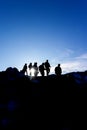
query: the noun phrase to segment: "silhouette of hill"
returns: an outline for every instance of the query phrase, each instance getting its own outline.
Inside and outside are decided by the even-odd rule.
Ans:
[[[18,71],[18,69],[16,68],[9,67],[4,71],[0,72],[0,127],[4,129],[8,129],[6,128],[13,129],[21,128],[40,129],[54,129],[52,130],[60,129],[64,130],[79,129],[83,129],[83,127],[87,128],[86,124],[87,110],[87,104],[86,106],[87,98],[87,71],[83,72],[74,72],[65,74],[58,78],[55,74],[42,77],[41,76],[34,78],[30,80],[29,76],[27,76]]]

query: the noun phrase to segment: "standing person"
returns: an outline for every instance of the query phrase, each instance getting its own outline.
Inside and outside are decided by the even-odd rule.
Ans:
[[[55,73],[57,76],[61,76],[62,72],[62,70],[59,63],[58,66],[55,67]]]
[[[25,76],[25,74],[28,75],[27,68],[27,63],[25,63],[22,70],[21,71]]]
[[[50,67],[51,67],[49,62],[48,61],[47,59],[45,63],[44,62],[46,73],[47,77],[50,71]]]
[[[38,71],[38,69],[37,62],[35,62],[33,66],[33,67],[35,71],[34,70],[34,75],[36,78],[39,72]]]
[[[46,74],[44,72],[45,68],[44,67],[44,63],[43,63],[39,66],[39,70],[41,74],[41,76],[44,76]]]
[[[30,74],[29,72],[30,76],[32,76],[31,70],[32,68],[32,64],[31,61],[29,65],[28,66],[29,70]]]

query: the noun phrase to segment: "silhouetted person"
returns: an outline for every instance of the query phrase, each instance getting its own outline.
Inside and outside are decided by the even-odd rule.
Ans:
[[[28,75],[27,68],[27,63],[24,64],[26,65],[24,65],[22,70],[21,71],[22,73]]]
[[[28,66],[30,74],[31,77],[32,75],[31,70],[33,66],[32,67],[32,63],[31,62]]]
[[[49,62],[48,61],[47,59],[45,63],[44,62],[46,73],[47,77],[50,71],[50,67],[51,67]]]
[[[44,63],[43,63],[39,66],[39,70],[41,74],[41,76],[44,76],[46,74],[44,72],[45,68],[44,67]]]
[[[61,76],[62,72],[62,70],[60,66],[60,65],[59,63],[57,67],[55,67],[55,73],[57,76]]]
[[[37,62],[35,62],[33,66],[33,67],[35,71],[34,72],[34,76],[37,77],[38,73],[38,69]]]

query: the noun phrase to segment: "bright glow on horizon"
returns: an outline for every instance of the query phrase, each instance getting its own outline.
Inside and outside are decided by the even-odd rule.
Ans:
[[[35,76],[35,69],[33,68],[31,68],[30,72],[32,77]]]

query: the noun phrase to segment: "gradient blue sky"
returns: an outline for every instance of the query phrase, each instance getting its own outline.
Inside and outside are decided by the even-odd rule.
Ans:
[[[52,67],[52,68],[51,72],[57,64],[60,63],[64,73],[66,72],[75,71],[82,71],[87,69],[87,0],[0,0],[0,71],[4,70],[8,67],[17,67],[20,71],[25,63],[29,64],[30,62],[35,63],[33,62],[38,62],[38,65],[45,61],[47,59],[48,59]]]

